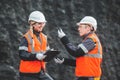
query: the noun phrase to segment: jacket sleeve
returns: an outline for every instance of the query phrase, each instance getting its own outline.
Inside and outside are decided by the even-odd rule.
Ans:
[[[90,40],[90,38],[85,40],[85,41],[81,43],[77,46],[75,46],[71,43],[69,41],[67,37],[65,35],[62,39],[61,37],[61,42],[62,42],[69,53],[71,55],[75,57],[77,57],[84,56],[87,52],[88,54],[88,51],[92,50],[95,46],[95,44],[91,38]]]
[[[29,61],[33,60],[37,60],[36,55],[36,54],[29,53],[28,50],[28,43],[26,39],[25,38],[24,36],[21,40],[19,47],[19,57],[23,60],[31,60]]]
[[[75,68],[76,64],[76,60],[72,59],[69,59],[65,58],[63,64],[65,65],[74,66]]]

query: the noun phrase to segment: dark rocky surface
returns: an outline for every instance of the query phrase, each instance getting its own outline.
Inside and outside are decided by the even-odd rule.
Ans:
[[[28,17],[31,11],[35,10],[39,10],[43,12],[45,14],[47,21],[46,28],[45,26],[44,32],[47,34],[49,43],[52,48],[58,49],[62,51],[62,53],[58,56],[62,56],[72,58],[67,52],[63,46],[60,42],[57,36],[57,27],[61,27],[63,30],[67,35],[73,44],[77,45],[81,40],[78,34],[77,29],[75,24],[82,18],[87,15],[90,15],[96,18],[98,22],[98,26],[97,33],[103,45],[103,50],[104,54],[103,55],[103,59],[102,68],[103,72],[101,80],[116,80],[120,79],[120,22],[120,4],[119,6],[120,2],[119,0],[0,0],[0,80],[18,80],[18,74],[19,60],[18,51],[19,41],[21,37],[27,30],[29,28],[27,23]],[[74,72],[74,67],[70,67],[68,66],[55,64],[53,60],[47,64],[49,74],[56,80],[71,80],[75,79]]]

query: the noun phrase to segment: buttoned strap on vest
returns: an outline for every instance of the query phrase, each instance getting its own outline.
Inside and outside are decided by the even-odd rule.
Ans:
[[[38,39],[36,35],[33,35],[33,37],[31,31],[28,31],[24,36],[26,39],[28,43],[28,49],[27,49],[29,53],[34,54],[38,53],[39,52],[45,52],[46,50],[47,45],[47,41],[46,36],[42,33],[41,32],[39,36],[41,40],[42,41],[38,40]],[[31,61],[27,61],[21,60],[20,65],[20,70],[19,68],[20,72],[25,73],[37,73],[41,71],[41,69],[45,69],[45,63],[46,62],[37,60]]]

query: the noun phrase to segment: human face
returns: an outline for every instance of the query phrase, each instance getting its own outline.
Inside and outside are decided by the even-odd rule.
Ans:
[[[41,32],[43,29],[45,25],[45,22],[38,22],[40,23],[36,22],[31,22],[30,24],[32,25],[34,30],[38,32]]]
[[[80,24],[78,28],[79,34],[81,36],[85,36],[83,35],[88,34],[91,30],[91,26],[88,24]]]

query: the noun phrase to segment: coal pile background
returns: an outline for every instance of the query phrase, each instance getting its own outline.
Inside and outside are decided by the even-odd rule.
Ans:
[[[48,37],[48,41],[51,47],[51,48],[58,49],[62,52],[59,56],[65,57],[72,58],[67,52],[59,40],[57,36],[57,28],[60,26],[67,35],[72,43],[76,45],[81,41],[81,39],[78,34],[76,26],[76,23],[85,16],[88,15],[92,16],[96,18],[98,22],[98,26],[97,33],[103,45],[103,57],[102,70],[103,72],[101,80],[116,80],[120,79],[120,4],[119,6],[120,2],[119,0],[1,0],[0,3],[0,80],[18,80],[19,75],[18,72],[19,63],[18,48],[20,40],[20,39],[25,32],[29,29],[29,26],[27,22],[28,20],[28,16],[32,11],[37,10],[41,11],[45,14],[47,21],[46,27],[44,28],[44,32]],[[74,72],[74,67],[73,67],[62,65],[54,64],[56,63],[52,60],[47,64],[47,68],[50,75],[56,80],[71,80],[75,79]]]

